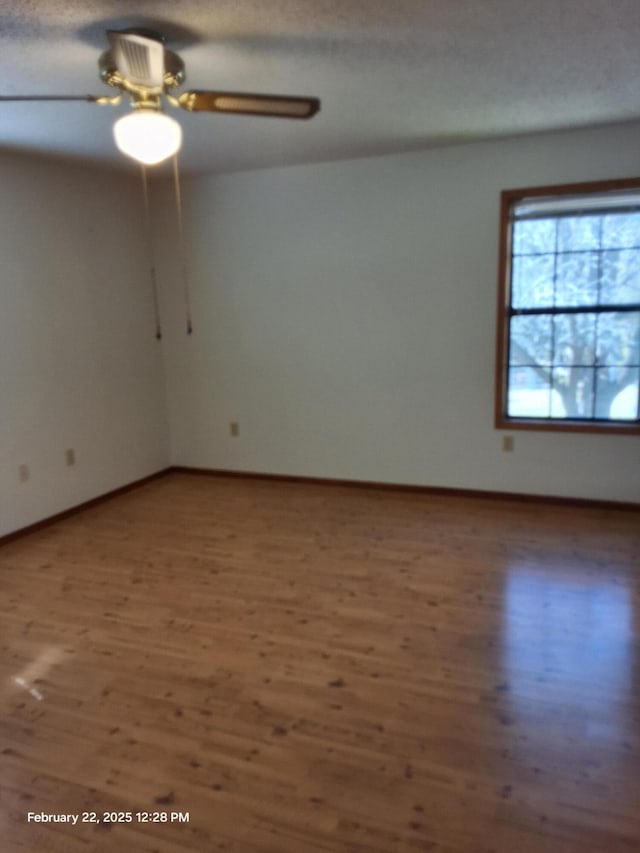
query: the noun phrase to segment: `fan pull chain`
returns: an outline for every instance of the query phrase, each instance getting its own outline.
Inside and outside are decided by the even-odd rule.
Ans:
[[[162,334],[159,311],[158,295],[157,290],[157,278],[153,252],[153,246],[151,220],[149,198],[146,168],[143,163],[141,166],[145,213],[145,220],[147,244],[150,267],[150,276],[152,289],[155,319],[156,329],[156,339],[161,340]]]
[[[187,258],[184,239],[183,216],[177,153],[173,157],[173,169],[175,189],[175,194],[177,214],[178,232],[184,290],[187,334],[191,336],[193,329],[191,315],[190,293],[187,266]]]

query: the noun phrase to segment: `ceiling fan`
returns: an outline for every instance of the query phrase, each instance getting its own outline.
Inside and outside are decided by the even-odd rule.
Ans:
[[[165,48],[163,35],[145,28],[106,31],[110,47],[100,57],[98,63],[101,80],[118,90],[116,96],[68,95],[46,95],[0,96],[0,101],[83,101],[96,104],[118,104],[126,94],[133,110],[115,122],[114,131],[116,144],[123,153],[146,165],[159,163],[178,152],[182,141],[181,125],[163,111],[163,101],[190,112],[211,112],[295,119],[310,119],[320,110],[320,101],[316,97],[271,95],[220,91],[198,90],[175,92],[186,79],[184,62],[177,54]]]

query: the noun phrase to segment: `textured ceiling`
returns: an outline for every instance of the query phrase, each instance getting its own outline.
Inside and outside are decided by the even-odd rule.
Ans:
[[[171,2],[81,2],[77,0],[2,1],[0,28],[0,94],[113,94],[98,78],[97,57],[106,46],[105,29],[141,24],[163,31],[170,49],[178,51],[186,63],[188,88],[313,95],[322,98],[322,112],[309,122],[175,112],[185,131],[181,165],[185,171],[221,171],[371,155],[464,140],[640,118],[640,0],[376,0],[175,0]],[[0,148],[76,157],[115,165],[124,163],[112,140],[111,127],[116,117],[127,109],[84,104],[0,103]]]

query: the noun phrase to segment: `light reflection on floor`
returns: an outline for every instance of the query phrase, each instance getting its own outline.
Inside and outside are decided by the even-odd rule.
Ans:
[[[531,713],[537,703],[552,703],[560,720],[570,710],[575,726],[576,716],[581,723],[573,732],[575,736],[612,739],[624,737],[629,724],[625,700],[631,691],[634,663],[633,618],[631,590],[622,578],[571,573],[553,565],[546,567],[515,564],[507,573],[504,594],[503,664],[509,684],[509,696],[513,712]]]
[[[13,675],[8,682],[7,687],[13,685],[23,690],[33,699],[41,701],[45,698],[43,692],[37,685],[46,677],[50,670],[64,658],[64,653],[61,648],[54,646],[48,646],[39,652],[35,658],[20,672]]]

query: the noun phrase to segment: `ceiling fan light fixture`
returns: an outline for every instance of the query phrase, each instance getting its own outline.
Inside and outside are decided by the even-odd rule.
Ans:
[[[116,145],[121,152],[137,161],[146,165],[155,165],[167,159],[180,149],[182,141],[182,130],[180,124],[174,119],[155,109],[137,109],[117,120],[113,128]]]

